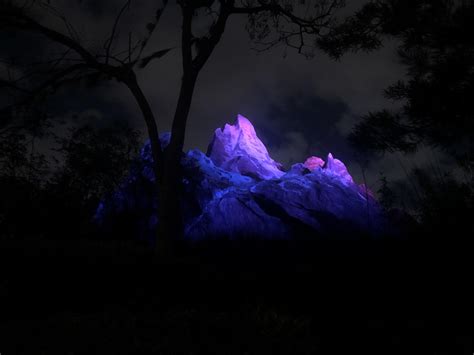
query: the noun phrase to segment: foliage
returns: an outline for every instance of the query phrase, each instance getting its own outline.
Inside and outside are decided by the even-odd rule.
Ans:
[[[454,240],[462,240],[472,236],[474,232],[474,225],[472,222],[472,216],[474,212],[474,191],[472,182],[468,182],[459,181],[448,175],[441,180],[435,179],[424,171],[417,168],[414,172],[415,180],[419,187],[420,199],[420,203],[418,209],[422,223],[431,235],[435,235],[444,236],[448,235]]]
[[[56,138],[56,165],[51,161],[51,155],[45,147],[45,140],[34,136],[31,129],[8,126],[0,136],[0,146],[2,150],[0,176],[0,192],[2,196],[0,203],[0,228],[3,235],[11,235],[17,237],[32,235],[64,238],[85,235],[93,231],[92,217],[100,199],[115,189],[128,171],[138,151],[139,141],[139,133],[123,122],[113,122],[110,126],[96,127],[85,125],[71,130],[69,137]],[[43,136],[52,136],[52,131],[43,127]],[[30,143],[36,140],[38,146],[43,145],[42,151]]]
[[[440,172],[441,168],[407,171],[407,180],[397,185],[410,185],[413,203],[408,209],[421,223],[427,235],[449,235],[453,238],[472,234],[473,228],[472,222],[474,181],[472,173],[473,162],[474,109],[470,99],[474,96],[474,42],[470,34],[473,30],[474,3],[469,1],[434,0],[382,0],[369,3],[363,11],[371,13],[372,21],[379,24],[378,30],[380,39],[385,36],[399,41],[398,54],[399,61],[406,69],[405,77],[385,89],[385,96],[400,106],[398,110],[384,110],[368,113],[354,128],[349,138],[356,147],[365,152],[401,152],[405,154],[415,153],[420,147],[429,147],[448,154],[451,158],[449,169],[461,171],[465,178],[457,176],[450,171]],[[394,193],[398,186],[382,178],[380,192],[383,203],[391,207],[405,205],[400,192]]]
[[[387,110],[367,114],[355,128],[351,136],[353,143],[360,148],[378,151],[389,151],[413,152],[422,144],[440,148],[455,158],[459,164],[466,167],[472,164],[472,137],[474,133],[474,109],[470,99],[474,94],[474,43],[470,34],[474,29],[472,18],[474,14],[474,4],[470,2],[457,2],[444,0],[430,1],[393,0],[377,2],[378,18],[382,22],[381,33],[400,40],[401,44],[398,51],[399,59],[406,69],[406,79],[399,81],[388,88],[385,92],[386,97],[400,103],[403,107],[398,111],[391,112]]]
[[[379,196],[379,201],[382,206],[387,210],[394,207],[394,205],[396,197],[393,190],[390,187],[389,183],[387,179],[384,175],[381,175],[380,180],[381,185],[377,192],[378,192]]]
[[[55,176],[53,180],[56,185],[67,191],[76,191],[81,194],[84,200],[101,198],[101,197],[117,188],[130,166],[138,151],[139,141],[139,133],[122,122],[109,126],[97,128],[90,125],[85,125],[71,131],[70,138],[58,138],[59,146],[56,150],[63,155],[63,167]]]

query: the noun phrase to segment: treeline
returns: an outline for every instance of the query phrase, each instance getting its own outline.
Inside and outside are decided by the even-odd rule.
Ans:
[[[439,235],[447,239],[468,240],[474,231],[474,223],[472,222],[474,195],[474,109],[471,99],[474,95],[474,42],[470,34],[474,29],[474,4],[470,1],[419,1],[398,0],[375,2],[365,8],[374,10],[381,22],[381,33],[399,42],[398,59],[405,69],[405,77],[392,85],[385,90],[385,97],[402,107],[397,110],[384,110],[368,113],[355,127],[349,138],[355,147],[367,153],[396,153],[409,157],[423,149],[431,150],[435,155],[441,153],[449,161],[444,164],[432,155],[425,158],[420,167],[411,170],[401,164],[401,169],[405,170],[406,179],[403,183],[390,181],[383,177],[380,190],[381,202],[389,209],[395,207],[407,209],[420,222],[428,236],[433,238]]]
[[[96,236],[96,227],[93,221],[94,214],[100,200],[115,190],[129,170],[137,154],[140,143],[140,134],[126,122],[114,120],[106,121],[101,125],[85,123],[66,128],[47,115],[38,113],[37,117],[24,117],[14,125],[9,125],[0,131],[0,196],[0,233],[3,238],[21,238],[25,237],[62,239],[77,238],[92,238]]]

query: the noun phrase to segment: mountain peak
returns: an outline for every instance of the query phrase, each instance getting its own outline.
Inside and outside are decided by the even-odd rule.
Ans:
[[[285,239],[302,234],[305,238],[324,236],[352,236],[359,233],[371,236],[377,236],[386,231],[386,220],[382,210],[367,187],[354,184],[344,164],[329,153],[326,161],[314,156],[307,159],[304,164],[296,164],[286,174],[280,169],[281,165],[272,159],[251,122],[239,114],[234,122],[216,130],[206,155],[198,150],[189,150],[181,159],[183,191],[179,197],[183,210],[185,237],[197,240],[222,236],[228,238],[252,237]],[[149,144],[144,147],[140,158],[127,179],[113,195],[100,203],[95,219],[108,228],[113,228],[119,216],[130,214],[133,226],[140,236],[156,236],[157,220],[156,216],[157,200],[148,192],[153,190],[154,170]],[[170,135],[161,135],[162,141],[165,145]]]
[[[338,176],[344,181],[351,183],[354,183],[352,176],[349,173],[347,168],[343,162],[333,157],[332,153],[329,153],[327,159],[325,168],[332,173]]]
[[[266,147],[259,138],[252,123],[245,117],[239,114],[233,124],[225,124],[224,127],[216,129],[212,140],[209,146],[207,154],[215,165],[229,171],[238,173],[255,178],[259,180],[265,180],[280,177],[285,173],[279,169],[282,166],[271,158]]]

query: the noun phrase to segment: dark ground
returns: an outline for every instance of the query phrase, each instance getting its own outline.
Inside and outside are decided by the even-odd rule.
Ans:
[[[471,272],[467,268],[472,265],[468,247],[400,241],[358,242],[352,241],[288,244],[284,242],[235,244],[213,243],[188,250],[180,260],[164,263],[159,261],[146,246],[131,242],[2,240],[0,248],[0,308],[0,351],[1,355],[18,354],[251,354],[335,354],[472,354]]]

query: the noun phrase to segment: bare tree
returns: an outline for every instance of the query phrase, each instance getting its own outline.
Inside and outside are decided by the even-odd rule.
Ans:
[[[129,32],[126,49],[116,53],[113,51],[114,43],[119,39],[117,34],[120,20],[131,4],[131,0],[127,0],[117,14],[109,36],[104,42],[100,51],[92,52],[83,45],[72,24],[47,1],[26,1],[21,5],[8,1],[0,1],[0,29],[11,32],[23,32],[40,35],[60,48],[60,53],[45,60],[27,63],[19,63],[13,60],[3,60],[2,64],[6,67],[4,77],[0,77],[0,88],[10,99],[0,112],[0,127],[5,127],[14,120],[18,113],[34,106],[38,98],[52,93],[60,87],[69,83],[74,83],[85,80],[89,81],[110,80],[114,79],[126,86],[135,99],[140,109],[147,128],[153,154],[155,175],[159,177],[164,168],[160,166],[164,160],[155,117],[150,105],[137,80],[135,70],[139,63],[143,69],[154,59],[159,58],[166,54],[170,49],[159,50],[145,57],[143,54],[168,2],[162,2],[158,7],[153,20],[147,24],[148,34],[132,44],[132,36]],[[63,23],[67,34],[43,25],[29,13],[39,9],[44,13],[58,17]],[[161,179],[157,178],[157,188]],[[15,76],[16,71],[21,74]]]
[[[42,73],[45,79],[37,85],[23,86],[24,82],[31,82],[29,75],[15,79],[8,77],[0,80],[0,87],[14,92],[14,97],[21,97],[6,112],[13,112],[12,108],[24,105],[43,93],[69,82],[83,78],[94,79],[115,79],[126,86],[135,98],[141,110],[151,144],[159,203],[159,216],[158,248],[166,251],[173,241],[182,237],[183,229],[179,197],[181,184],[180,161],[184,143],[187,122],[196,82],[200,72],[214,51],[221,39],[229,19],[234,15],[248,16],[247,29],[257,51],[267,50],[278,45],[289,47],[308,57],[312,56],[316,49],[322,49],[337,58],[341,53],[328,46],[328,40],[334,34],[343,40],[345,47],[355,49],[375,47],[380,43],[367,44],[367,26],[346,26],[341,33],[336,14],[345,5],[343,0],[176,0],[182,14],[181,48],[182,60],[182,80],[172,126],[171,138],[167,147],[162,149],[155,118],[148,101],[140,87],[135,74],[137,68],[143,69],[154,59],[164,55],[171,49],[160,49],[143,58],[143,54],[168,1],[160,2],[154,20],[146,26],[149,30],[148,36],[133,44],[129,33],[126,50],[117,53],[113,51],[121,18],[131,4],[131,0],[127,0],[118,12],[109,36],[105,42],[100,53],[93,53],[83,46],[72,24],[46,1],[29,1],[27,6],[12,5],[10,1],[0,0],[0,29],[38,34],[63,47],[62,55],[46,63],[46,71]],[[59,32],[40,23],[28,12],[33,7],[56,15],[63,21],[67,34]],[[195,36],[195,23],[205,17],[211,20],[206,35]],[[347,29],[358,33],[346,37]],[[37,66],[33,71],[35,76],[38,70]]]

